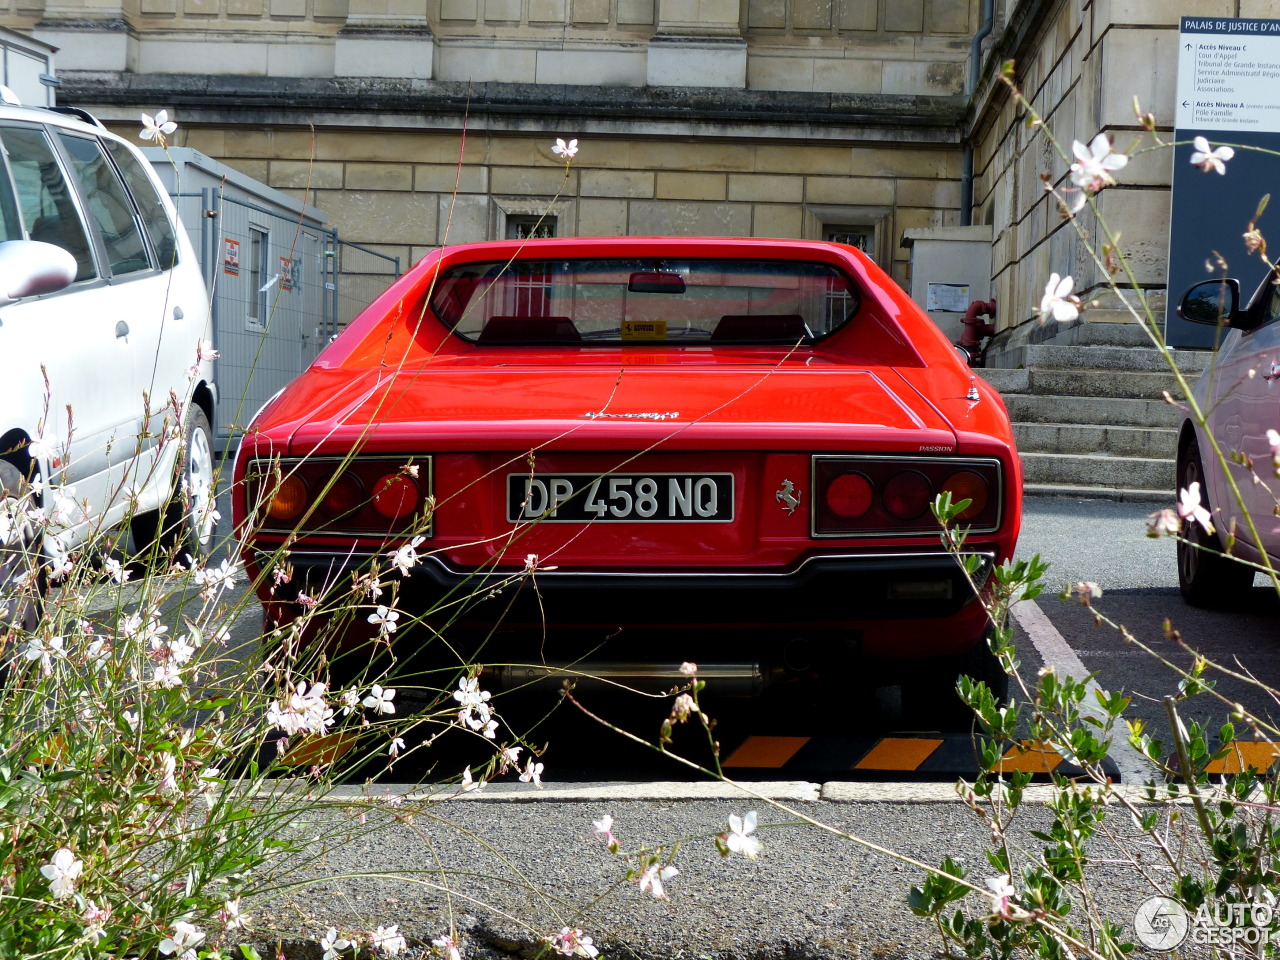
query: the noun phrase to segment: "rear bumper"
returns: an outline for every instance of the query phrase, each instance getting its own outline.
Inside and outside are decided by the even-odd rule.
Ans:
[[[426,631],[404,621],[395,637],[398,654],[451,665],[484,664],[489,688],[557,685],[565,678],[605,677],[608,684],[642,685],[642,677],[670,690],[682,660],[706,664],[715,675],[716,692],[753,695],[775,685],[800,680],[834,680],[840,688],[918,674],[922,660],[955,657],[980,642],[990,623],[977,595],[991,575],[996,553],[970,550],[975,570],[972,584],[957,559],[941,551],[816,556],[786,572],[681,571],[636,573],[555,571],[467,573],[449,569],[436,558],[426,557],[405,577],[383,571],[384,589],[399,578],[397,607],[435,628]],[[293,578],[264,599],[268,621],[286,622],[302,613],[294,599],[301,590],[312,596],[350,591],[352,574],[368,566],[372,558],[320,556],[291,551]],[[304,643],[319,642],[359,659],[376,646],[376,630],[361,612],[340,628],[327,617],[311,619],[304,629]]]
[[[539,570],[532,573],[492,571],[470,572],[451,570],[437,557],[427,557],[402,580],[399,605],[420,614],[447,603],[451,620],[457,623],[459,604],[467,611],[462,619],[472,622],[567,625],[689,626],[845,625],[887,620],[934,620],[955,616],[975,598],[975,590],[956,559],[942,551],[815,556],[784,572],[699,571],[673,572]],[[289,555],[295,572],[292,588],[314,594],[348,581],[362,558],[311,555],[295,551]],[[985,584],[995,560],[994,552],[975,551],[976,569],[973,578],[979,589]],[[272,600],[290,599],[278,590]]]

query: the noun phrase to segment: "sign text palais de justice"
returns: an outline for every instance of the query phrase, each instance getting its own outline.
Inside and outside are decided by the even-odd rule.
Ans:
[[[1176,127],[1183,129],[1231,129],[1265,131],[1280,131],[1280,55],[1280,20],[1233,19],[1229,20],[1183,18],[1181,29]]]

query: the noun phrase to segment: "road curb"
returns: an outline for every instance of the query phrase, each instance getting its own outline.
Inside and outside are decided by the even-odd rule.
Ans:
[[[677,802],[760,799],[784,802],[904,805],[962,803],[954,783],[888,782],[817,782],[795,781],[686,783],[661,781],[657,782],[615,782],[574,785],[547,785],[541,790],[522,783],[494,783],[463,793],[455,787],[429,790],[414,784],[384,784],[372,789],[356,786],[338,786],[325,796],[328,802],[414,803],[428,800],[501,803],[524,803]],[[1059,789],[1051,784],[1034,784],[1025,789],[1024,800],[1030,803],[1048,803]],[[1116,784],[1111,787],[1113,793],[1136,803],[1148,803],[1145,786]]]
[[[612,782],[581,784],[546,784],[540,789],[524,783],[490,783],[481,788],[463,792],[453,785],[434,790],[424,789],[421,785],[401,784],[381,784],[371,789],[355,786],[337,786],[327,796],[328,800],[339,802],[349,800],[379,801],[388,799],[406,803],[429,799],[474,802],[520,803],[549,802],[738,800],[747,796],[790,802],[817,802],[822,799],[820,784],[803,781],[750,782],[740,786],[729,782],[700,782],[657,781],[653,782]]]

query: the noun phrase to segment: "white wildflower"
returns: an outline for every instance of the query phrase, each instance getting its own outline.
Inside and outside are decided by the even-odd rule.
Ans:
[[[1076,185],[1091,193],[1097,193],[1105,187],[1116,183],[1112,173],[1121,169],[1126,165],[1129,159],[1127,155],[1113,152],[1111,142],[1104,133],[1099,133],[1087,147],[1079,141],[1074,141],[1072,149],[1077,161],[1071,165],[1072,179]]]
[[[672,865],[661,866],[658,864],[654,864],[645,870],[639,880],[639,887],[641,891],[648,891],[657,899],[666,899],[665,882],[679,874],[679,870]]]
[[[334,927],[330,927],[320,941],[320,947],[323,952],[323,960],[336,960],[345,951],[354,946],[353,942],[345,938],[340,937]]]
[[[219,913],[220,918],[227,930],[247,928],[250,917],[241,911],[240,898],[233,899],[225,901]]]
[[[184,921],[176,921],[173,926],[173,934],[161,942],[158,949],[166,956],[174,954],[180,954],[179,960],[196,960],[197,954],[195,949],[205,938],[205,933],[191,923]]]
[[[163,145],[165,138],[175,132],[177,128],[177,122],[169,120],[167,110],[160,110],[153,117],[145,113],[141,114],[142,129],[139,135],[142,140],[154,140]]]
[[[408,576],[413,567],[417,565],[420,559],[416,549],[425,541],[425,536],[417,536],[412,539],[410,543],[402,546],[396,550],[387,554],[393,567],[399,571],[402,576]]]
[[[396,631],[400,614],[384,605],[378,605],[375,612],[369,615],[367,619],[370,624],[377,624],[381,637],[387,637]]]
[[[593,946],[593,938],[584,934],[583,930],[565,926],[558,934],[543,939],[558,955],[569,957],[578,956],[589,958],[594,958],[598,956],[598,949]]]
[[[103,556],[103,568],[107,575],[118,584],[124,584],[131,577],[131,572],[118,560],[112,557]]]
[[[395,714],[395,708],[392,702],[396,694],[396,689],[385,689],[375,683],[371,688],[370,693],[363,699],[362,704],[365,708],[372,710],[377,714]]]
[[[542,787],[541,776],[545,766],[541,763],[535,763],[532,757],[527,762],[524,770],[519,776],[519,781],[528,783],[531,782],[540,789]]]
[[[1178,506],[1178,514],[1183,520],[1191,519],[1199,523],[1207,534],[1214,534],[1214,527],[1210,513],[1201,503],[1200,483],[1196,481],[1189,484],[1187,488],[1180,491]]]
[[[407,949],[407,943],[404,937],[399,934],[397,923],[386,927],[380,926],[370,935],[370,945],[385,955],[394,956]]]
[[[1044,321],[1051,317],[1054,321],[1062,322],[1076,319],[1079,315],[1080,299],[1071,293],[1074,282],[1072,276],[1061,277],[1056,272],[1051,275],[1045,287],[1039,310],[1040,321]]]
[[[456,939],[451,935],[446,935],[432,940],[432,945],[449,960],[461,960],[460,948]]]
[[[64,641],[62,637],[56,636],[49,639],[47,643],[41,638],[33,636],[28,639],[21,649],[24,657],[29,661],[39,661],[41,670],[45,675],[51,674],[53,660],[65,656]]]
[[[750,835],[755,831],[757,824],[757,815],[755,811],[749,811],[743,819],[735,815],[730,815],[729,820],[730,831],[726,838],[726,845],[730,851],[740,853],[749,859],[756,859],[762,847],[761,841],[756,837]]]
[[[1234,149],[1228,146],[1221,146],[1212,150],[1206,138],[1202,136],[1196,136],[1193,141],[1194,151],[1191,155],[1190,162],[1204,172],[1215,171],[1220,175],[1225,175],[1226,170],[1225,163],[1234,157]]]
[[[55,852],[50,862],[41,866],[39,871],[50,883],[50,891],[54,899],[61,899],[73,894],[76,880],[82,875],[84,865],[69,848],[62,847]]]

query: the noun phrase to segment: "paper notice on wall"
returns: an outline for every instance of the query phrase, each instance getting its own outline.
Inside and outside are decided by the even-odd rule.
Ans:
[[[927,299],[926,310],[930,312],[953,312],[962,313],[966,311],[970,301],[970,284],[934,283],[927,283]]]
[[[238,240],[226,238],[224,242],[223,268],[225,274],[233,276],[239,275],[240,265],[240,244]]]

